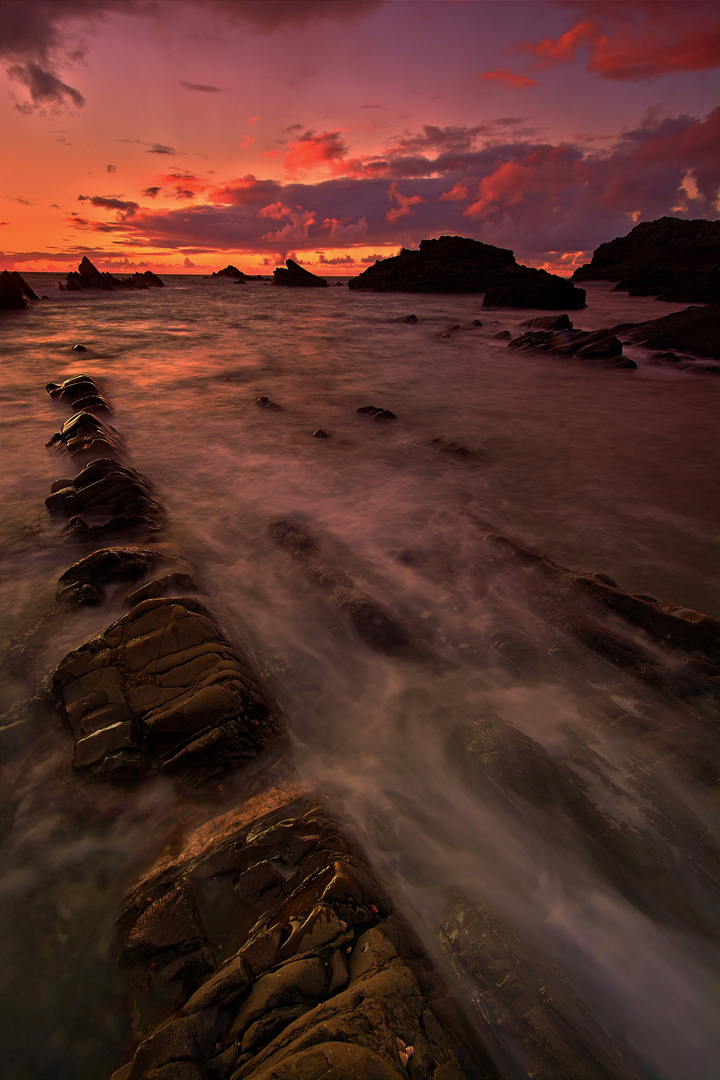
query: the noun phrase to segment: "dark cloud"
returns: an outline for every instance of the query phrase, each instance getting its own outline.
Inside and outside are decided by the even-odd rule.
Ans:
[[[185,189],[178,185],[175,192],[174,197],[179,200],[186,200],[195,198],[195,193],[187,189]]]
[[[240,0],[195,0],[199,5],[227,18],[232,23],[245,23],[267,33],[286,27],[297,27],[324,20],[339,21],[347,24],[371,14],[382,6],[382,0]]]
[[[123,200],[117,197],[111,196],[107,197],[99,196],[92,196],[78,195],[78,201],[87,201],[94,207],[111,210],[117,210],[123,220],[127,217],[131,217],[139,208],[139,204],[135,202]]]
[[[31,205],[30,201],[22,197],[18,196],[6,196],[12,201],[14,201],[22,205],[27,206]]]
[[[185,89],[198,92],[215,94],[224,92],[222,88],[213,85],[197,84],[184,81],[180,81],[179,85]]]
[[[109,173],[114,173],[117,171],[117,167],[114,165],[110,164],[106,166],[106,172]]]
[[[146,196],[151,198],[155,198],[162,189],[158,186],[151,186],[143,190],[142,194]]]
[[[180,153],[172,147],[167,145],[157,143],[153,143],[149,149],[145,152],[160,155],[175,155]]]
[[[8,69],[8,75],[13,79],[24,84],[28,89],[34,106],[59,105],[65,104],[68,100],[78,107],[84,105],[84,98],[78,90],[64,83],[50,71],[44,68],[35,61],[29,61],[23,64],[13,64]],[[28,107],[19,106],[20,110],[26,112]]]

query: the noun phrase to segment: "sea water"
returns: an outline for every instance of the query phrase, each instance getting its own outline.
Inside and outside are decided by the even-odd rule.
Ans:
[[[482,308],[480,297],[363,293],[332,282],[327,289],[305,290],[178,276],[149,292],[65,293],[49,275],[25,277],[46,300],[0,322],[2,431],[1,638],[10,651],[45,618],[60,574],[81,555],[43,509],[52,482],[77,470],[44,447],[68,414],[44,392],[44,385],[86,370],[99,381],[115,410],[110,420],[128,444],[128,461],[151,481],[169,517],[168,540],[191,560],[208,605],[227,634],[252,653],[285,710],[302,778],[346,805],[379,875],[442,966],[436,933],[454,893],[497,911],[588,1008],[595,1038],[619,1049],[618,1078],[638,1074],[663,1080],[708,1080],[715,1075],[713,968],[707,933],[715,899],[702,868],[682,868],[698,919],[675,923],[655,913],[650,879],[636,903],[528,818],[511,813],[459,783],[446,747],[453,729],[491,710],[569,766],[600,809],[651,846],[661,842],[657,821],[668,805],[705,827],[712,823],[704,789],[683,772],[647,768],[642,755],[590,722],[576,681],[472,662],[470,645],[498,628],[548,646],[552,636],[509,586],[489,600],[478,591],[473,562],[482,531],[502,532],[570,569],[607,572],[622,588],[720,615],[720,575],[715,549],[718,497],[716,421],[720,381],[701,365],[659,365],[640,347],[625,346],[639,370],[626,370],[507,348],[521,322],[543,312]],[[170,782],[158,781],[127,795],[88,785],[71,776],[69,739],[53,723],[40,731],[22,724],[24,700],[65,655],[124,612],[119,602],[61,619],[37,639],[32,672],[6,665],[2,704],[16,733],[6,767],[0,894],[4,904],[3,1011],[11,1036],[5,1058],[10,1078],[102,1078],[119,1064],[128,1035],[121,987],[108,958],[112,924],[127,888],[184,822]],[[438,663],[402,662],[373,653],[347,633],[295,564],[268,536],[268,523],[291,519],[323,547],[324,557],[384,607],[424,634]],[[685,306],[628,297],[604,283],[587,285],[588,307],[570,315],[576,327],[589,330],[662,316]],[[478,1005],[447,963],[445,971],[472,1019]],[[398,418],[383,423],[356,412],[366,404],[390,409]],[[637,684],[623,707],[649,708],[648,689]],[[469,449],[467,455],[442,452],[436,439]],[[257,407],[259,395],[278,403],[278,411]]]

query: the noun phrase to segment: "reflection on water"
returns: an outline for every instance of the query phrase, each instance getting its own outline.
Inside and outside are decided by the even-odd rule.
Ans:
[[[64,543],[42,507],[51,482],[73,470],[42,447],[66,416],[42,391],[43,384],[88,369],[105,387],[136,466],[153,481],[171,519],[172,541],[193,559],[211,606],[228,633],[254,651],[288,714],[302,775],[345,801],[365,837],[368,853],[438,958],[463,980],[469,1013],[488,1031],[475,1006],[479,989],[447,943],[453,935],[452,910],[487,910],[525,949],[527,985],[545,986],[559,1015],[614,1065],[618,1077],[709,1080],[714,1070],[710,941],[717,930],[713,864],[706,840],[712,821],[703,788],[685,772],[657,760],[646,738],[614,728],[609,716],[623,714],[665,725],[695,722],[703,702],[684,706],[592,657],[585,665],[523,662],[530,653],[550,656],[559,642],[511,581],[480,572],[477,549],[484,522],[574,569],[604,570],[625,588],[720,614],[713,546],[717,500],[713,380],[643,367],[631,373],[515,353],[493,335],[535,313],[483,311],[476,297],[365,295],[338,288],[308,292],[185,279],[160,292],[95,296],[61,294],[32,274],[51,301],[3,323],[3,563],[3,638],[9,642],[38,624],[52,601],[56,579],[80,553]],[[105,954],[122,890],[166,842],[179,810],[171,788],[161,783],[123,797],[80,784],[70,776],[68,744],[41,702],[29,742],[21,724],[7,772],[2,891],[13,931],[3,969],[15,1037],[8,1058],[11,1077],[104,1077],[117,1065],[125,1037],[121,992]],[[365,648],[288,553],[275,547],[266,528],[277,517],[292,520],[316,539],[326,564],[342,571],[423,641],[424,659],[388,659]],[[3,705],[15,708],[65,653],[122,613],[121,606],[68,617],[38,639],[32,671],[9,669]],[[596,287],[574,323],[589,329],[680,309]],[[368,403],[393,410],[399,419],[383,424],[355,411]],[[498,757],[484,745],[481,770],[473,753],[499,732],[512,754]],[[526,647],[509,662],[495,648],[498,636]],[[514,1055],[510,1039],[504,1066],[510,1076],[528,1074]],[[478,317],[484,326],[445,337],[437,334]],[[433,438],[464,446],[468,455],[441,452]],[[256,396],[268,395],[282,410],[257,408]],[[418,325],[392,322],[414,311]]]

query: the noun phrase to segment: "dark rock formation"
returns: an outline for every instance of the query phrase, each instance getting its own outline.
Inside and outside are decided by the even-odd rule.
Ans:
[[[325,430],[321,428],[319,428],[312,432],[312,437],[320,439],[329,438],[331,434]]]
[[[406,924],[395,912],[351,836],[320,799],[296,789],[272,790],[192,836],[180,856],[148,875],[128,896],[117,923],[118,967],[131,992],[137,1030],[154,1029],[112,1080],[219,1077],[249,1080],[354,1080],[399,1080],[407,1076],[438,1080],[495,1080],[496,1075],[482,1047],[470,1035]]]
[[[396,414],[389,410],[371,405],[360,407],[355,411],[359,414],[368,416],[374,419],[387,420],[397,419]]]
[[[550,329],[531,330],[509,342],[509,348],[539,350],[596,363],[601,363],[623,368],[636,369],[637,365],[634,361],[623,356],[621,343],[612,330],[604,330],[589,332],[574,329],[566,316],[556,321],[561,322],[564,328],[556,330]]]
[[[224,636],[208,611],[194,598],[169,598],[145,600],[98,636],[64,658],[53,677],[53,694],[63,721],[75,739],[73,768],[96,777],[124,781],[150,769],[181,771],[195,781],[212,779],[256,757],[260,750],[277,739],[280,728],[277,711],[265,693],[248,657],[241,656]]]
[[[430,440],[430,445],[435,447],[441,452],[460,457],[468,458],[473,456],[472,451],[465,447],[453,441],[448,441],[439,437],[435,437]]]
[[[518,265],[496,276],[488,286],[483,299],[483,307],[501,307],[534,308],[553,310],[574,310],[584,308],[586,296],[584,290],[575,288],[569,280],[550,274],[543,270]]]
[[[418,320],[416,314],[411,314],[406,316],[402,316],[392,321],[405,324],[417,324]]]
[[[544,316],[532,318],[521,323],[520,326],[530,328],[537,331],[541,330],[558,331],[568,329],[572,329],[572,322],[567,314],[563,314],[556,316]]]
[[[211,277],[216,278],[221,277],[235,279],[239,281],[245,281],[246,275],[232,264],[230,264],[222,270],[212,273]]]
[[[266,396],[262,395],[256,398],[256,405],[262,408],[268,409],[272,411],[282,411],[282,407],[277,403]]]
[[[10,271],[4,270],[0,275],[0,310],[17,310],[29,307],[27,300],[39,300],[40,298],[17,271]]]
[[[89,412],[81,411],[76,413],[64,423],[60,431],[55,433],[45,446],[56,451],[66,451],[75,463],[88,463],[93,459],[102,457],[120,459],[124,448],[122,439],[114,428],[105,424]]]
[[[164,283],[159,277],[149,270],[142,273],[136,272],[132,277],[118,278],[108,272],[100,272],[87,257],[83,257],[77,271],[68,273],[65,285],[59,282],[59,289],[67,291],[78,291],[88,289],[110,291],[122,289],[130,289],[143,290],[156,287],[164,287]]]
[[[720,302],[720,221],[665,217],[654,221],[640,223],[628,234],[601,245],[595,251],[591,262],[579,268],[573,275],[573,281],[607,280],[619,282],[616,288],[634,295],[647,295],[674,302]]]
[[[90,375],[84,373],[72,377],[61,383],[49,382],[45,388],[52,398],[68,404],[76,411],[111,412],[111,408],[98,385]]]
[[[647,348],[677,350],[701,357],[706,357],[720,360],[720,302],[701,307],[692,308],[640,324],[626,331],[626,335],[630,340]]]
[[[497,273],[516,265],[512,251],[488,245],[463,237],[442,236],[437,239],[427,239],[420,242],[419,251],[402,249],[399,255],[375,263],[347,283],[351,289],[370,289],[376,291],[438,292],[451,293],[474,293],[484,291]]]
[[[292,522],[278,520],[270,523],[269,531],[273,540],[303,564],[307,579],[327,596],[329,602],[341,612],[355,633],[365,645],[377,652],[400,656],[409,656],[419,652],[408,631],[398,618],[388,612],[370,596],[360,590],[349,576],[342,571],[323,562],[322,555],[318,545]]]
[[[275,269],[272,282],[273,285],[291,287],[327,287],[328,283],[325,279],[313,274],[297,264],[291,259],[287,259],[285,268],[279,267]]]
[[[189,567],[179,556],[158,545],[152,548],[124,547],[102,548],[73,564],[58,580],[57,600],[76,606],[96,606],[105,600],[106,586],[121,582],[126,584],[146,577],[159,564],[170,564],[176,568],[161,578],[136,588],[126,599],[133,605],[145,599],[161,597],[171,586],[176,586],[183,592],[200,590],[189,572]]]
[[[62,480],[53,485],[53,490],[45,501],[50,514],[61,514],[68,518],[67,533],[79,540],[92,542],[128,532],[140,533],[146,541],[155,537],[164,525],[164,512],[152,495],[149,482],[136,471],[109,458],[100,458],[91,462],[72,480]]]
[[[376,263],[348,283],[350,288],[380,291],[436,292],[451,293],[486,293],[483,306],[505,306],[576,309],[585,306],[584,290],[574,289],[571,283],[547,273],[518,265],[512,252],[463,237],[442,236],[421,241],[418,251],[402,249],[399,255]]]

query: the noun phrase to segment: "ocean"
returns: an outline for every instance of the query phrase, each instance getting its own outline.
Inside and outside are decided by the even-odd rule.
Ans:
[[[0,321],[2,441],[1,603],[6,757],[0,883],[4,924],[2,1010],[9,1035],[4,1061],[11,1080],[101,1080],[118,1067],[130,1034],[109,951],[113,922],[127,887],[163,848],[182,814],[171,782],[158,780],[121,796],[73,777],[70,742],[57,723],[26,721],[26,702],[64,655],[124,613],[120,598],[43,626],[59,577],[82,553],[43,508],[51,483],[78,470],[44,447],[69,414],[45,393],[44,385],[87,370],[105,389],[132,465],[149,479],[168,514],[168,541],[191,560],[207,603],[228,635],[251,651],[286,713],[301,778],[343,802],[364,840],[369,859],[480,1026],[476,990],[458,976],[437,938],[451,894],[500,912],[563,993],[584,1004],[595,1041],[617,1049],[617,1079],[710,1080],[717,1075],[711,942],[717,902],[705,861],[687,855],[686,838],[713,826],[707,794],[697,781],[643,755],[642,739],[624,740],[593,722],[588,694],[614,695],[625,712],[670,708],[640,682],[619,689],[599,668],[588,679],[477,661],[476,643],[500,632],[550,649],[548,632],[511,587],[479,591],[474,568],[478,538],[487,530],[507,535],[569,569],[606,572],[622,588],[719,616],[717,421],[720,380],[699,365],[660,366],[640,347],[626,346],[636,372],[507,348],[522,321],[544,312],[481,308],[481,297],[364,293],[331,279],[328,289],[286,289],[177,275],[150,292],[61,293],[55,275],[29,273],[25,280],[48,299]],[[454,729],[489,711],[533,739],[575,776],[598,807],[640,845],[661,853],[689,898],[685,915],[668,916],[652,871],[623,892],[589,859],[551,834],[530,814],[513,812],[459,782],[448,746]],[[292,559],[271,541],[267,525],[279,518],[291,520],[322,545],[332,565],[421,634],[438,662],[424,664],[380,656],[346,633]],[[610,283],[590,283],[587,309],[570,314],[575,326],[588,330],[658,317],[686,307],[613,292]],[[381,421],[356,411],[368,404],[393,411],[397,419]],[[31,661],[13,662],[29,633]],[[281,408],[258,407],[262,395]]]

